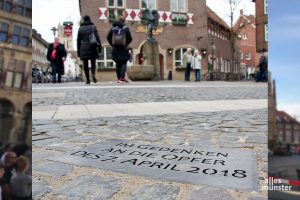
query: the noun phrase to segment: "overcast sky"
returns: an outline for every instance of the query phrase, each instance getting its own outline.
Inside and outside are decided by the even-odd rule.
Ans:
[[[76,49],[76,39],[78,28],[78,23],[80,20],[79,5],[78,0],[33,0],[33,19],[32,17],[33,28],[37,30],[47,42],[52,42],[54,38],[53,33],[50,29],[55,26],[66,21],[72,21],[74,25],[73,32],[76,34],[73,34],[73,45]],[[207,0],[207,5],[229,24],[230,20],[229,14],[230,14],[229,0]],[[249,0],[240,0],[240,3],[237,8],[235,14],[235,19],[237,19],[239,14],[239,9],[244,9],[244,14],[255,14],[255,9],[254,4]]]
[[[272,73],[272,78],[276,80],[278,108],[286,111],[293,116],[297,116],[298,120],[300,120],[300,67],[299,61],[300,43],[300,11],[299,13],[300,4],[300,0],[290,0],[285,4],[283,5],[284,0],[272,0],[269,4],[269,67]]]

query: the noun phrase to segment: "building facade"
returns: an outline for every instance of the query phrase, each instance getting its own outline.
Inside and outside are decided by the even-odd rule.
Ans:
[[[206,5],[206,0],[201,0],[197,1],[177,0],[157,1],[159,0],[133,0],[129,1],[121,0],[100,0],[81,1],[79,0],[81,16],[89,15],[92,21],[96,26],[100,36],[103,47],[102,53],[100,58],[97,62],[97,78],[100,80],[115,80],[115,65],[111,58],[111,48],[106,39],[107,34],[118,15],[125,15],[126,19],[126,24],[129,28],[132,34],[133,40],[129,47],[133,60],[129,65],[142,65],[145,58],[142,51],[147,37],[146,13],[145,9],[157,10],[159,15],[159,26],[154,32],[154,39],[158,42],[159,46],[160,77],[165,80],[172,71],[173,79],[184,80],[184,68],[182,65],[182,57],[187,48],[198,49],[202,56],[202,68],[201,73],[203,78],[208,72],[208,62],[214,62],[214,71],[219,72],[228,70],[227,66],[228,64],[230,48],[228,40],[227,29],[226,23],[212,12]],[[212,27],[209,30],[208,26]],[[193,73],[191,77],[193,80]]]
[[[31,84],[32,49],[31,44],[31,23],[32,7],[31,0],[21,1],[2,0],[0,3],[0,142],[5,143],[9,142],[16,143],[21,141],[31,145],[32,109]]]
[[[243,10],[240,10],[240,16],[235,25],[234,24],[234,28],[237,32],[239,30],[238,34],[239,38],[238,45],[240,49],[240,55],[241,69],[243,72],[243,74],[248,81],[251,77],[249,76],[252,74],[254,75],[258,65],[259,64],[260,54],[256,52],[256,32],[255,17],[252,15],[248,16],[243,14]]]
[[[42,37],[37,31],[33,29],[32,32],[32,58],[33,64],[37,66],[38,69],[44,72],[46,71],[49,66],[49,63],[46,58],[48,45],[49,45],[47,41],[45,41]]]
[[[290,115],[283,111],[277,111],[276,114],[276,119],[277,139],[277,144],[290,146],[293,145],[299,145],[300,143],[300,123],[294,118],[290,116]]]
[[[252,1],[256,3],[256,46],[257,52],[267,52],[268,50],[268,0],[254,0]]]
[[[62,44],[64,44],[65,47],[67,52],[67,57],[65,63],[64,61],[65,71],[65,76],[75,79],[76,78],[81,77],[81,74],[80,61],[75,50],[73,46],[73,23],[71,22],[64,22],[63,25],[59,24],[57,30],[58,30],[58,34],[57,36]]]

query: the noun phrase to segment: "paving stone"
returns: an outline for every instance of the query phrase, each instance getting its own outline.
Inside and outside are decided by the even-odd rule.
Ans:
[[[247,200],[267,200],[267,198],[259,196],[250,196],[252,197],[248,197]]]
[[[268,138],[264,135],[260,135],[262,136],[249,136],[247,140],[245,140],[249,143],[253,143],[266,144],[268,142]]]
[[[52,138],[48,139],[35,141],[33,141],[33,146],[37,147],[41,147],[42,148],[48,145],[49,144],[58,143],[56,142],[61,142],[61,139],[59,138]]]
[[[52,190],[50,186],[51,185],[46,182],[38,181],[33,181],[32,190],[32,195],[33,199],[37,199],[44,196],[47,193],[51,192]]]
[[[38,166],[33,165],[33,171],[39,173],[44,174],[50,176],[64,176],[71,172],[73,170],[73,166],[68,164],[61,163],[55,162],[48,162]]]
[[[47,150],[43,150],[38,152],[33,152],[32,155],[32,161],[34,162],[43,161],[41,160],[46,160],[46,159],[55,155],[56,155],[58,154],[52,151]]]
[[[78,133],[74,133],[74,131],[51,131],[46,134],[53,136],[54,137],[58,137],[64,139],[68,139],[73,138],[80,135],[76,134]]]
[[[144,186],[133,193],[131,197],[128,198],[128,200],[172,200],[176,200],[176,198],[180,191],[180,189],[178,186],[166,185],[162,185],[158,184],[160,185],[150,185]]]
[[[103,139],[103,137],[100,137],[96,135],[82,135],[84,136],[79,136],[71,139],[68,141],[75,142],[88,143],[92,142],[96,142]]]
[[[71,151],[84,147],[86,145],[75,143],[77,144],[63,142],[61,143],[54,143],[47,146],[46,149],[61,151],[62,151],[66,152]]]
[[[62,187],[57,191],[53,194],[56,196],[74,200],[90,199],[99,200],[106,200],[113,196],[116,193],[121,190],[121,184],[120,179],[97,176],[81,176],[77,177],[74,177],[72,181],[69,182]]]
[[[216,188],[208,187],[204,187],[204,188],[192,191],[187,199],[188,200],[234,200],[234,199],[230,194],[230,193],[225,190]]]
[[[258,185],[256,157],[256,152],[236,149],[228,149],[200,147],[169,145],[164,144],[160,145],[142,142],[137,142],[132,140],[110,139],[79,149],[59,157],[50,158],[50,160],[83,166],[87,166],[99,169],[131,174],[166,180],[176,181],[184,183],[201,184],[246,190],[258,190]]]

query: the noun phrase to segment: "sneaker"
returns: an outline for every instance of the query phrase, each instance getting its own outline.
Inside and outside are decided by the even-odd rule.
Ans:
[[[116,82],[119,83],[126,83],[122,80],[120,79]]]
[[[123,81],[125,83],[129,83],[129,81],[124,78],[120,80]]]
[[[86,84],[90,84],[90,81],[86,81]]]

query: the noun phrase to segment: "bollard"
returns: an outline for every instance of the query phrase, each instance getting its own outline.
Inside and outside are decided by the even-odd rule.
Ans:
[[[172,71],[169,71],[168,78],[168,80],[172,80]]]

